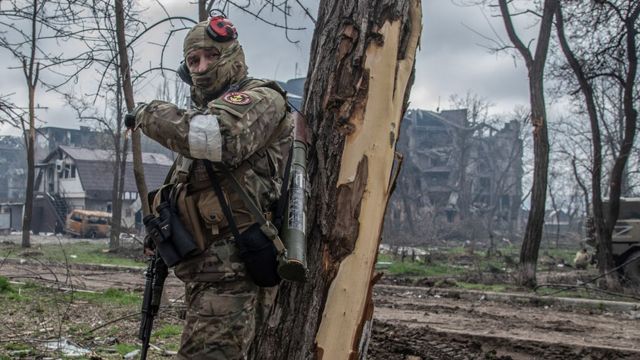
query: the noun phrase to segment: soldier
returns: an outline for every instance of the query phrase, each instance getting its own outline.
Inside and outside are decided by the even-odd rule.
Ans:
[[[242,48],[238,42],[235,27],[224,17],[218,16],[193,27],[186,36],[183,48],[184,62],[179,69],[180,76],[191,85],[191,95],[195,109],[181,109],[173,104],[157,100],[138,107],[129,116],[128,127],[139,128],[148,136],[179,154],[170,177],[170,185],[181,189],[176,196],[181,221],[197,241],[204,244],[202,253],[179,262],[175,269],[175,275],[185,282],[187,312],[178,359],[243,359],[264,314],[265,303],[269,305],[267,289],[258,287],[247,276],[228,224],[205,168],[203,159],[227,166],[254,203],[268,216],[280,194],[286,159],[291,142],[292,121],[287,109],[285,93],[276,83],[249,78]],[[243,231],[256,221],[240,195],[234,191],[229,179],[220,174],[222,188],[239,231]],[[153,203],[157,205],[157,195]]]

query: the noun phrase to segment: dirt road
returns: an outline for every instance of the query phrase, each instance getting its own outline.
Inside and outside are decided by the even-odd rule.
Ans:
[[[475,292],[453,291],[445,289],[380,286],[375,289],[374,295],[376,306],[374,317],[376,322],[370,353],[372,359],[404,359],[410,356],[427,359],[640,359],[640,312],[637,304],[561,300],[547,303],[545,298],[499,296],[500,301],[488,300],[491,296]]]
[[[372,339],[369,348],[370,359],[567,359],[640,359],[640,312],[634,303],[580,303],[570,300],[553,302],[531,297],[490,296],[474,292],[444,289],[377,285],[373,296],[376,306]],[[15,281],[34,280],[50,284],[57,280],[56,286],[76,289],[100,291],[109,288],[140,290],[143,284],[143,269],[84,265],[63,266],[45,265],[32,261],[14,261],[5,261],[0,270],[0,274]],[[172,276],[167,280],[168,298],[179,300],[182,294],[182,286],[179,280]]]

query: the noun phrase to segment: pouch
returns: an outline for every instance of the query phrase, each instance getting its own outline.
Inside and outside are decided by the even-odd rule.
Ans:
[[[247,273],[251,278],[255,284],[261,287],[271,287],[279,284],[281,279],[277,272],[277,251],[272,241],[261,231],[259,223],[253,223],[250,227],[240,234],[236,241],[240,257],[244,263]]]

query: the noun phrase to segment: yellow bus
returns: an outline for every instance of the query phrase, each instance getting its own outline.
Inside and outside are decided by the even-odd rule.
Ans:
[[[99,211],[84,210],[76,209],[66,216],[65,233],[76,237],[99,238],[108,237],[111,229],[111,213]]]

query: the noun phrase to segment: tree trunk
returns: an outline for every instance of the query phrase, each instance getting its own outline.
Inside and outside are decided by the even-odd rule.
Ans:
[[[207,20],[208,14],[206,10],[207,0],[198,0],[198,17],[200,22]]]
[[[123,0],[115,0],[116,33],[119,58],[120,73],[122,77],[122,84],[127,111],[132,111],[135,106],[128,55],[125,36],[125,26]],[[148,215],[149,209],[147,195],[148,192],[144,176],[144,170],[141,152],[141,136],[139,131],[132,131],[133,168],[136,184],[141,202],[143,216]]]
[[[122,144],[121,151],[122,154],[120,162],[120,167],[119,172],[121,175],[119,179],[118,190],[118,200],[117,198],[118,205],[117,205],[120,210],[120,216],[122,215],[122,211],[124,188],[124,183],[126,175],[126,167],[128,152],[128,141],[126,137],[125,137]],[[122,231],[120,228],[120,232]]]
[[[625,45],[627,64],[624,80],[623,106],[624,116],[624,127],[623,138],[618,155],[611,170],[609,186],[609,205],[605,220],[607,233],[602,237],[602,246],[611,251],[612,247],[612,237],[615,225],[619,217],[620,203],[620,198],[622,191],[622,181],[627,161],[633,147],[637,126],[638,112],[636,108],[635,91],[638,63],[638,53],[636,39],[638,32],[636,28],[640,12],[640,6],[636,5],[625,20],[624,25],[626,32]],[[608,262],[603,265],[599,265],[600,271],[607,274],[606,279],[608,288],[617,289],[620,285],[617,278],[610,269],[615,265],[611,256],[604,258],[602,259]]]
[[[115,157],[113,165],[112,194],[112,216],[109,247],[109,250],[114,251],[118,250],[120,246],[120,241],[122,210],[122,194],[123,190],[121,185],[125,175],[124,171],[121,171],[122,160],[126,158],[126,153],[123,153],[122,136],[122,100],[121,73],[116,67],[116,92],[115,96],[116,104],[116,128],[114,129],[113,144],[114,153]]]
[[[28,135],[26,138],[27,162],[27,178],[26,191],[22,227],[22,247],[27,248],[31,246],[30,241],[30,234],[33,210],[35,171],[35,86],[31,84],[31,80],[27,78],[28,82],[28,91],[29,101],[28,105],[29,109],[29,124]]]
[[[548,172],[548,159],[549,149],[543,83],[543,68],[538,74],[530,73],[530,93],[532,112],[534,155],[534,170],[531,200],[531,206],[520,255],[521,274],[520,281],[523,286],[536,287],[536,271],[539,249],[543,232]]]
[[[257,334],[252,347],[252,357],[263,359],[355,359],[365,357],[373,310],[371,295],[372,287],[377,279],[374,269],[385,210],[390,194],[393,162],[400,122],[403,117],[413,79],[414,60],[421,30],[421,5],[419,0],[377,1],[325,0],[320,3],[305,91],[304,112],[313,134],[310,149],[308,174],[311,182],[307,229],[309,281],[304,284],[285,283],[281,285],[277,299],[264,327]]]
[[[119,237],[121,229],[121,203],[118,202],[118,197],[120,194],[119,181],[120,177],[125,175],[120,173],[121,154],[118,142],[121,140],[118,132],[114,138],[115,145],[114,143],[115,158],[113,164],[112,193],[111,226],[109,246],[109,250],[114,251],[118,249],[120,245],[119,242]]]
[[[596,106],[593,86],[589,80],[584,68],[572,50],[565,35],[564,22],[562,7],[558,7],[556,14],[556,27],[561,48],[578,81],[582,93],[585,98],[585,104],[590,121],[592,140],[593,163],[592,174],[592,213],[597,241],[598,265],[601,274],[606,274],[605,278],[608,288],[614,289],[619,288],[620,284],[617,274],[614,270],[615,264],[612,253],[612,234],[619,215],[620,196],[622,191],[622,183],[627,160],[633,145],[637,123],[637,112],[634,107],[633,92],[637,72],[638,60],[635,40],[637,32],[635,25],[640,14],[640,5],[634,11],[629,13],[624,25],[626,32],[625,42],[628,65],[624,80],[623,100],[624,122],[622,126],[623,140],[610,175],[609,194],[610,202],[607,215],[604,211],[602,197],[602,137],[600,127],[600,121]]]
[[[534,164],[533,182],[531,192],[531,204],[520,255],[520,273],[519,280],[520,284],[529,287],[536,287],[536,270],[539,250],[543,231],[548,173],[548,157],[549,149],[543,80],[545,66],[554,14],[558,4],[558,0],[544,0],[543,11],[535,52],[532,56],[528,46],[524,44],[515,32],[508,6],[508,0],[498,0],[505,27],[511,41],[523,58],[528,69],[531,113],[531,120],[533,128]]]
[[[28,136],[26,136],[27,164],[27,179],[25,201],[22,228],[22,247],[27,248],[31,246],[30,241],[30,234],[33,210],[34,192],[35,170],[35,94],[39,73],[39,65],[36,61],[37,24],[38,0],[33,0],[33,9],[31,23],[30,55],[27,62],[24,58],[22,64],[24,73],[28,88],[29,128]]]

